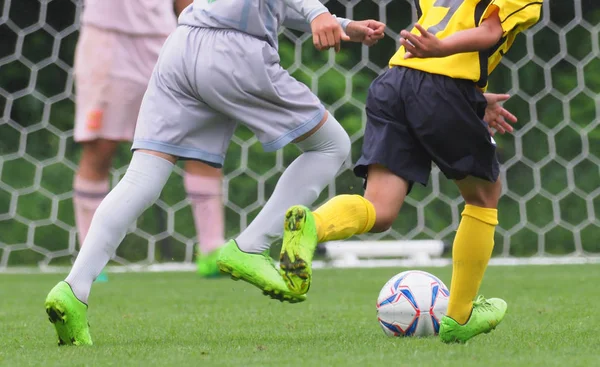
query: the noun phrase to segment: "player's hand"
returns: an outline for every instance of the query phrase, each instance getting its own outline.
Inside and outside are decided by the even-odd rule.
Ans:
[[[444,43],[432,33],[429,32],[417,23],[415,27],[422,35],[417,35],[405,30],[401,31],[400,44],[405,47],[406,51],[404,58],[406,59],[413,58],[430,58],[447,56],[444,46]]]
[[[333,47],[337,53],[340,49],[341,41],[349,41],[350,37],[346,34],[336,19],[330,13],[326,12],[317,16],[311,23],[311,27],[314,46],[319,50],[326,50]]]
[[[497,132],[504,135],[507,132],[513,132],[513,128],[510,123],[514,124],[517,122],[517,118],[511,113],[499,104],[509,99],[511,95],[505,94],[484,93],[484,97],[486,98],[488,104],[485,111],[485,115],[483,119],[488,125],[488,129],[492,136]]]
[[[346,27],[346,34],[350,37],[350,41],[363,43],[364,45],[371,46],[377,43],[381,39],[385,36],[384,32],[386,27],[384,23],[377,21],[369,19],[370,20],[356,21],[351,21]]]

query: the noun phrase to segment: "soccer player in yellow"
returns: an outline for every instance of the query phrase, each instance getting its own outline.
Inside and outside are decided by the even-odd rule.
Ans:
[[[507,0],[416,0],[419,21],[411,32],[402,31],[401,47],[390,61],[390,68],[371,84],[366,104],[367,123],[361,156],[354,170],[355,174],[366,179],[365,195],[338,195],[313,212],[302,206],[291,207],[286,214],[280,271],[292,291],[303,294],[308,291],[312,277],[311,266],[313,254],[318,242],[337,240],[368,232],[381,232],[390,228],[414,182],[426,185],[433,161],[447,177],[455,182],[466,203],[453,245],[453,270],[448,311],[441,323],[439,334],[443,342],[465,342],[476,335],[493,330],[504,317],[507,307],[504,300],[476,297],[493,248],[498,202],[501,192],[496,146],[488,127],[499,127],[493,119],[484,121],[487,103],[484,93],[489,75],[512,45],[517,35],[537,22],[540,16],[542,1]]]

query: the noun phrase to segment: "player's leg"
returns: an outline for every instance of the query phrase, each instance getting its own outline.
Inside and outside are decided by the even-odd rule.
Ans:
[[[413,100],[414,104],[407,114],[412,131],[446,177],[456,181],[461,192],[468,201],[455,239],[453,251],[453,277],[450,292],[449,316],[442,318],[440,329],[440,337],[444,342],[459,341],[463,342],[482,332],[490,332],[504,317],[505,304],[502,300],[479,301],[471,313],[471,303],[478,289],[492,251],[494,227],[497,223],[496,205],[500,193],[499,170],[495,144],[483,120],[487,101],[472,82],[411,70],[403,86],[406,100]]]
[[[126,173],[122,179],[104,199],[97,209],[84,243],[69,274],[63,282],[59,282],[50,292],[46,298],[45,307],[51,321],[55,326],[60,344],[88,345],[92,343],[87,320],[87,303],[92,284],[114,254],[117,248],[124,238],[128,229],[143,212],[157,200],[171,172],[176,158],[166,154],[148,151],[136,151],[133,156]]]
[[[462,213],[462,218],[455,237],[452,251],[453,267],[450,296],[447,315],[442,321],[440,336],[444,342],[463,342],[483,332],[489,332],[503,319],[507,306],[503,300],[494,298],[485,300],[482,296],[473,302],[477,295],[494,246],[494,236],[495,228],[498,223],[497,214],[497,206],[501,191],[501,183],[499,179],[493,182],[470,176],[464,179],[455,181],[465,201],[465,207]]]
[[[453,243],[453,262],[457,265],[453,267],[452,282],[452,292],[450,298],[447,315],[463,325],[469,318],[472,308],[472,302],[478,293],[480,285],[494,246],[494,234],[497,223],[497,205],[501,190],[501,183],[499,179],[494,183],[470,176],[462,180],[455,181],[465,201],[465,207],[462,213],[462,217]]]
[[[362,153],[354,172],[367,180],[365,196],[351,195],[341,195],[332,199],[319,208],[311,215],[308,209],[294,206],[288,212],[284,225],[284,238],[281,257],[281,270],[290,288],[300,293],[307,293],[311,280],[311,272],[310,267],[314,250],[317,242],[345,239],[355,235],[367,232],[379,232],[387,230],[395,219],[413,182],[427,183],[431,161],[411,134],[404,120],[404,107],[400,98],[399,87],[402,83],[402,75],[396,70],[390,70],[375,80],[370,87],[367,102],[367,124],[363,141]]]
[[[171,149],[167,146],[151,144],[147,147],[141,146],[135,147],[135,152],[125,175],[104,199],[96,211],[83,246],[67,278],[52,289],[46,298],[45,307],[51,321],[54,325],[61,344],[83,345],[92,343],[87,318],[87,303],[93,281],[100,273],[113,255],[132,224],[146,209],[156,201],[169,177],[176,159],[184,150],[179,151]],[[186,135],[187,121],[181,118],[181,103],[187,102],[188,106],[193,104],[194,99],[182,93],[174,97],[173,90],[165,87],[162,82],[153,77],[147,92],[139,115],[136,131],[149,132],[152,136],[160,138],[163,134],[169,137]]]
[[[338,195],[327,202],[313,212],[318,242],[323,242],[347,239],[353,236],[369,232],[374,233],[384,232],[390,228],[395,220],[405,199],[410,186],[408,181],[398,176],[381,164],[375,164],[367,166],[368,183],[365,190],[364,196],[354,195]]]
[[[304,152],[288,166],[277,183],[273,193],[255,220],[240,234],[236,240],[243,251],[250,252],[260,252],[269,248],[271,242],[281,235],[281,223],[287,208],[296,203],[309,205],[315,201],[321,192],[335,177],[349,153],[350,143],[348,136],[339,123],[328,112],[317,129],[294,143]]]
[[[224,244],[224,218],[222,196],[222,170],[199,161],[186,161],[185,167],[184,184],[188,199],[191,203],[198,240],[197,263],[197,273],[204,277],[211,277],[220,275],[216,262],[219,248]]]
[[[320,193],[333,179],[349,153],[350,144],[348,136],[336,120],[331,115],[326,114],[317,130],[308,132],[308,136],[303,136],[296,144],[303,152],[284,172],[278,182],[273,193],[263,208],[249,226],[233,241],[226,246],[221,253],[218,261],[221,269],[257,286],[274,298],[295,302],[303,300],[304,296],[291,293],[278,272],[273,268],[268,267],[268,272],[259,270],[251,263],[246,263],[238,260],[243,253],[247,257],[256,256],[269,248],[271,241],[281,235],[282,229],[281,224],[286,210],[291,204],[300,203],[308,205],[316,200]],[[282,289],[275,292],[260,285],[267,279],[272,283],[277,283]]]
[[[83,246],[66,280],[71,286],[78,299],[86,304],[92,283],[108,262],[125,236],[128,229],[143,212],[157,200],[172,170],[177,157],[159,152],[139,150],[134,153],[129,166],[124,176],[105,198],[96,211],[89,231]],[[90,248],[85,248],[88,244]]]
[[[92,283],[114,254],[118,246],[124,238],[128,229],[146,209],[156,201],[169,177],[176,159],[173,155],[147,150],[139,150],[133,153],[132,159],[124,176],[105,198],[97,209],[84,244],[66,280],[71,286],[78,299],[86,304]],[[90,244],[90,250],[84,247]]]
[[[368,165],[368,182],[364,196],[356,195],[340,195],[336,196],[311,213],[307,207],[300,205],[291,206],[286,213],[284,224],[283,244],[280,259],[280,271],[290,289],[299,294],[304,294],[308,292],[312,281],[312,260],[318,243],[323,242],[347,239],[353,236],[369,232],[375,233],[384,232],[390,228],[397,216],[403,203],[409,188],[409,182],[396,175],[384,166],[379,164]]]

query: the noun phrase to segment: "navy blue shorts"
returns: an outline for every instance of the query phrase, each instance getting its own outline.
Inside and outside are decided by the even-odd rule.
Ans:
[[[495,183],[499,174],[499,164],[496,154],[496,145],[491,137],[483,118],[487,104],[485,98],[472,81],[461,80],[402,67],[393,67],[374,80],[369,89],[366,105],[367,123],[363,141],[362,154],[354,169],[355,175],[367,179],[368,165],[381,164],[396,175],[408,181],[411,185],[416,182],[426,185],[429,179],[432,161],[436,164],[448,179],[459,180],[472,175]]]

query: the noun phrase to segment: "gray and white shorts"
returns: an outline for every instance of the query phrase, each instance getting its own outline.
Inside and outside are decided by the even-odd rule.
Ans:
[[[324,118],[325,108],[307,86],[294,79],[281,65],[277,50],[264,41],[237,31],[179,26],[170,36],[164,45],[143,99],[138,118],[132,150],[145,149],[157,151],[188,159],[200,160],[221,168],[231,138],[238,123],[245,125],[256,135],[266,151],[277,150],[313,129]]]

